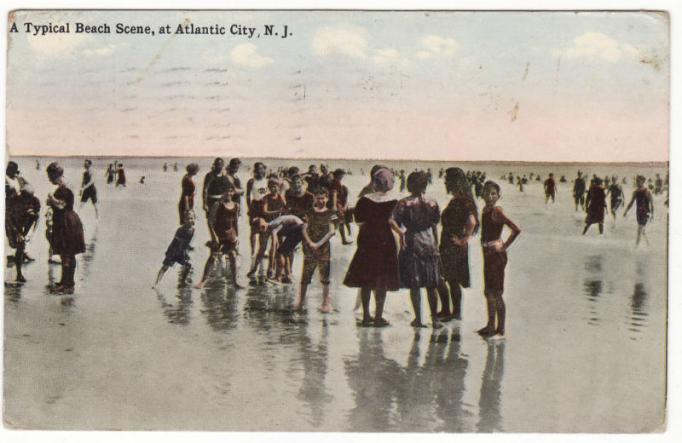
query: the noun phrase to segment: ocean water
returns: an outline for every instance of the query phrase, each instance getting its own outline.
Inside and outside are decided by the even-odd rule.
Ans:
[[[48,264],[43,218],[27,250],[37,260],[25,267],[26,285],[4,287],[4,421],[8,427],[35,429],[76,429],[277,431],[574,432],[644,432],[662,429],[665,409],[665,386],[667,275],[667,212],[662,195],[655,198],[656,216],[647,228],[649,243],[635,248],[636,222],[633,213],[615,222],[608,216],[603,237],[594,225],[585,237],[580,235],[585,214],[574,212],[570,182],[576,171],[629,177],[624,189],[629,201],[634,174],[666,174],[666,165],[526,165],[460,164],[464,169],[480,169],[496,180],[505,172],[566,175],[570,183],[559,184],[556,204],[545,205],[541,183],[530,183],[523,193],[502,181],[501,207],[523,231],[509,252],[505,296],[507,303],[507,339],[485,342],[474,332],[485,323],[481,253],[476,236],[470,247],[471,287],[463,292],[463,321],[447,323],[441,331],[413,330],[408,291],[389,293],[386,316],[393,326],[383,329],[357,328],[353,309],[357,292],[340,284],[356,247],[342,245],[337,235],[332,241],[332,294],[335,313],[320,314],[321,289],[315,277],[308,293],[308,311],[301,315],[290,312],[298,284],[289,287],[268,285],[234,291],[218,270],[203,290],[178,285],[179,268],[170,270],[157,290],[150,289],[178,223],[179,183],[189,159],[124,159],[129,187],[119,190],[103,182],[107,159],[95,159],[96,183],[101,202],[99,221],[90,205],[77,209],[86,229],[87,252],[78,258],[77,287],[74,296],[50,295],[47,285],[59,277],[60,267]],[[52,189],[43,171],[50,159],[41,158],[41,170],[36,170],[34,158],[17,158],[20,168],[42,202]],[[203,245],[208,238],[204,214],[198,210],[191,280],[196,284],[209,252]],[[436,177],[427,192],[444,207],[448,200],[437,170],[457,163],[384,162],[399,169],[432,168]],[[330,166],[352,169],[345,181],[354,197],[367,181],[372,162],[329,161]],[[240,224],[241,281],[249,264],[248,225],[243,217]],[[79,189],[82,159],[62,159],[73,190]],[[309,165],[311,161],[269,160],[267,165]],[[193,159],[201,165],[198,186],[212,159]],[[253,160],[246,158],[240,176],[245,184]],[[5,267],[4,280],[12,282],[15,270]],[[165,174],[160,167],[165,161],[172,167]],[[294,276],[300,276],[300,258]],[[143,174],[147,184],[137,183]]]

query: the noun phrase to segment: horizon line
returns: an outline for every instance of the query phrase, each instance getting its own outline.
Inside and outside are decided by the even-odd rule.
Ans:
[[[12,155],[8,153],[7,158],[79,158],[84,159],[89,158],[112,159],[124,158],[135,159],[178,159],[197,158],[212,159],[218,157],[226,159],[231,158],[236,158],[254,160],[278,160],[301,161],[357,161],[378,162],[382,161],[391,162],[409,162],[413,161],[422,162],[447,163],[447,162],[468,163],[511,164],[519,165],[526,164],[547,164],[580,165],[588,164],[593,165],[669,165],[670,160],[634,161],[606,162],[594,161],[556,160],[557,161],[545,160],[492,160],[420,159],[380,158],[333,158],[311,157],[288,157],[266,156],[234,156],[200,155],[192,156],[170,155],[146,155],[140,156],[124,154],[125,155],[86,155],[82,154],[74,155],[40,155],[36,154]]]

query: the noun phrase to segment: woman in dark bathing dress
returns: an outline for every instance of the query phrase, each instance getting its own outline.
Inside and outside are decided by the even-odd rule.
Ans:
[[[47,175],[52,184],[57,185],[57,189],[53,193],[48,195],[47,204],[53,209],[51,245],[54,254],[60,255],[62,266],[62,277],[54,291],[62,293],[73,293],[75,283],[74,278],[76,266],[76,255],[85,252],[84,232],[80,219],[73,209],[74,201],[74,193],[66,186],[63,176],[63,168],[53,161],[47,168]]]
[[[386,168],[380,168],[372,175],[374,192],[363,196],[357,203],[354,213],[355,222],[360,224],[356,252],[351,262],[343,284],[349,287],[361,288],[361,296],[363,311],[362,326],[371,326],[380,327],[387,326],[388,322],[383,317],[383,310],[387,291],[395,291],[399,289],[399,283],[397,249],[391,226],[389,222],[397,201],[386,194],[393,188],[394,181],[392,172]],[[374,319],[370,315],[369,309],[371,291],[374,291],[376,307]]]
[[[452,319],[461,319],[461,306],[462,288],[470,288],[470,279],[468,253],[468,241],[477,230],[479,225],[477,210],[465,173],[459,168],[448,168],[445,172],[445,184],[447,192],[452,194],[452,199],[441,214],[442,231],[439,251],[441,256],[443,275],[445,282],[439,287],[439,291],[442,307],[439,317],[446,321]],[[450,298],[452,302],[452,310],[450,310]]]
[[[599,178],[595,178],[587,194],[585,203],[587,210],[587,214],[585,222],[585,226],[582,234],[585,235],[592,224],[598,224],[599,234],[603,234],[604,216],[606,208],[606,196],[602,180]]]

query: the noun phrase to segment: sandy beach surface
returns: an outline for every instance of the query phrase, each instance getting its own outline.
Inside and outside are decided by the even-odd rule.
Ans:
[[[594,225],[586,236],[581,236],[585,213],[574,213],[570,182],[578,168],[591,173],[627,176],[626,199],[631,198],[633,174],[665,173],[665,168],[640,166],[538,165],[533,166],[390,163],[398,168],[433,167],[435,183],[426,191],[444,208],[448,200],[437,169],[454,165],[482,170],[503,186],[500,205],[523,232],[510,250],[506,284],[507,338],[499,341],[484,341],[474,332],[485,323],[480,237],[474,237],[470,249],[471,288],[464,291],[463,320],[448,322],[443,330],[413,329],[408,290],[388,294],[387,317],[392,326],[381,329],[356,327],[355,291],[341,284],[356,245],[343,246],[337,235],[332,241],[332,294],[335,313],[320,314],[321,288],[314,277],[305,314],[291,312],[302,261],[297,259],[294,286],[260,285],[234,291],[218,268],[203,290],[178,284],[179,267],[171,269],[157,290],[150,288],[178,224],[177,203],[186,160],[123,159],[129,183],[125,190],[104,184],[105,160],[95,160],[96,182],[101,202],[99,221],[90,205],[77,209],[86,228],[87,252],[78,257],[77,286],[74,296],[50,295],[47,285],[59,278],[59,265],[48,265],[43,217],[27,251],[37,260],[25,267],[26,285],[4,287],[4,425],[22,429],[187,430],[235,431],[644,432],[662,429],[665,409],[665,357],[667,285],[667,213],[663,196],[655,196],[656,216],[647,229],[650,244],[635,248],[636,224],[634,210],[615,224],[608,214],[603,237]],[[560,183],[556,205],[545,205],[541,183],[532,182],[523,193],[499,178],[508,172],[566,175],[570,183]],[[208,254],[205,214],[198,208],[191,280],[196,284]],[[51,188],[44,173],[48,158],[37,171],[34,158],[15,159],[43,203]],[[371,162],[331,161],[329,165],[353,170],[345,181],[354,197],[367,181]],[[241,279],[245,284],[249,257],[248,228],[244,215],[240,222]],[[79,189],[82,159],[67,159],[67,178],[76,194]],[[198,188],[212,160],[199,158]],[[269,166],[312,163],[307,161],[266,160]],[[244,185],[249,176],[247,160],[239,175]],[[12,282],[15,270],[5,267],[5,280]],[[165,160],[172,167],[165,173],[160,169]],[[147,184],[137,183],[143,174]],[[178,160],[180,171],[171,169]]]

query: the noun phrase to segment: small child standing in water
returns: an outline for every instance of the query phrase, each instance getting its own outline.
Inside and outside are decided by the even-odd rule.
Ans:
[[[483,195],[485,206],[482,211],[481,241],[483,250],[484,268],[484,292],[487,304],[488,320],[486,326],[479,330],[478,334],[485,338],[496,336],[504,337],[505,327],[506,306],[502,297],[504,289],[504,276],[507,259],[506,251],[520,233],[520,229],[510,220],[496,204],[500,197],[500,188],[498,184],[492,181],[487,181],[484,186]],[[505,225],[512,231],[506,241],[501,240],[502,229]]]
[[[188,252],[190,249],[190,244],[194,234],[195,217],[194,212],[190,210],[184,216],[184,224],[177,229],[173,239],[167,249],[165,254],[165,258],[162,266],[158,273],[153,289],[156,288],[167,271],[171,267],[176,263],[181,264],[184,268],[182,281],[184,282],[191,268],[190,258]]]
[[[332,309],[330,293],[330,240],[335,234],[335,222],[337,218],[336,212],[327,208],[328,198],[328,189],[319,186],[315,192],[313,209],[306,214],[303,230],[303,237],[304,261],[299,296],[293,308],[295,310],[301,310],[304,304],[308,286],[311,282],[314,271],[319,268],[320,279],[323,287],[323,297],[321,311],[325,313],[331,313]]]

